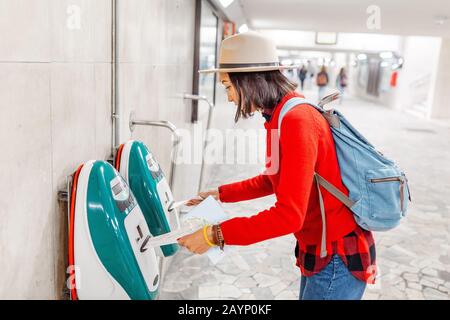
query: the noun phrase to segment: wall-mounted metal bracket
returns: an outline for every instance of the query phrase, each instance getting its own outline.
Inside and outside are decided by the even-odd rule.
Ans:
[[[70,210],[71,192],[73,180],[73,175],[66,176],[66,188],[57,192],[58,201],[63,203],[63,209],[65,205],[66,211],[66,215],[67,215],[65,223],[64,223],[67,228],[67,234],[70,234]],[[65,280],[62,288],[61,289],[61,300],[70,300],[70,291],[67,286],[68,275],[66,272],[65,276]],[[65,237],[66,241],[64,244],[64,248],[68,248],[68,243],[67,237]],[[68,263],[67,258],[65,260],[65,272],[67,271]],[[63,256],[67,257],[67,251]]]
[[[163,120],[136,120],[134,112],[131,112],[130,115],[129,127],[131,132],[133,132],[136,126],[147,126],[162,127],[170,130],[172,134],[173,140],[171,156],[171,164],[169,180],[169,186],[173,189],[176,173],[176,161],[178,154],[178,149],[181,137],[178,133],[177,128],[172,122]]]
[[[58,201],[64,202],[68,202],[69,199],[68,198],[69,196],[67,191],[58,191]]]
[[[70,175],[66,177],[66,188],[57,192],[58,201],[65,202],[69,202],[70,198],[70,192],[72,184],[72,175]]]
[[[109,157],[109,159],[108,157],[105,161],[112,165],[114,168],[114,158]]]

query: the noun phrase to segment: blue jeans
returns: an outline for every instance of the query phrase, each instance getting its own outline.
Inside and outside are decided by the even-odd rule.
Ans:
[[[354,277],[349,271],[341,259],[338,255],[334,255],[328,265],[318,273],[310,277],[301,276],[300,294],[299,299],[302,300],[360,300],[364,293],[366,287],[366,283]]]

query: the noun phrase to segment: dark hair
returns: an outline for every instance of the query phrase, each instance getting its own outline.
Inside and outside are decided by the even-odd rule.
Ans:
[[[229,73],[229,77],[236,90],[238,97],[238,105],[235,117],[235,122],[237,122],[241,116],[247,118],[252,115],[251,106],[253,105],[257,108],[264,108],[271,109],[275,108],[286,94],[293,91],[297,88],[297,84],[292,82],[282,74],[278,69],[274,71],[254,72],[249,72]]]

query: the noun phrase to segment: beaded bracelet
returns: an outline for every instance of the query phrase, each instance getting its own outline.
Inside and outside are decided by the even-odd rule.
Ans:
[[[223,235],[222,232],[220,225],[213,225],[212,228],[214,237],[214,241],[220,248],[223,252],[225,242],[224,241]]]

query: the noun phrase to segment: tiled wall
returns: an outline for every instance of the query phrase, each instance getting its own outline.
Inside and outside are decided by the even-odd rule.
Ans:
[[[73,172],[80,163],[90,159],[106,159],[111,152],[111,0],[0,0],[0,143],[2,147],[0,164],[0,298],[32,298],[55,299],[60,297],[64,279],[64,259],[66,252],[64,245],[66,212],[56,199],[57,191],[64,188],[67,175]],[[189,128],[190,103],[182,100],[180,95],[191,90],[193,52],[194,0],[118,0],[119,60],[119,102],[123,112],[121,136],[123,142],[130,137],[143,140],[154,150],[164,169],[169,169],[170,135],[162,129],[138,128],[132,135],[128,128],[129,113],[133,110],[140,119],[171,120],[179,127]],[[186,167],[179,170],[180,174],[174,190],[176,198],[186,196],[196,191],[192,183],[195,176]],[[80,13],[78,22],[76,15],[77,9]]]

